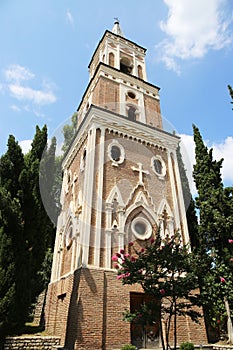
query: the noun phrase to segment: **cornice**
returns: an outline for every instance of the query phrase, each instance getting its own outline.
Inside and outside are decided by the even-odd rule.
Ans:
[[[164,151],[168,149],[176,151],[180,138],[163,130],[138,122],[131,121],[126,117],[116,113],[97,106],[91,105],[76,133],[72,143],[63,160],[63,168],[67,168],[71,163],[87,137],[88,131],[92,128],[103,128],[109,131],[140,143],[156,147]]]

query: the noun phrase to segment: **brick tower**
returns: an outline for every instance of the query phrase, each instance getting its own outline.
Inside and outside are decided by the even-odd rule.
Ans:
[[[180,138],[163,130],[160,108],[159,88],[147,82],[145,59],[146,50],[142,47],[124,37],[117,19],[112,30],[105,32],[96,49],[89,64],[90,80],[78,109],[77,133],[63,161],[63,182],[61,198],[62,210],[58,220],[51,280],[48,290],[46,306],[46,329],[49,334],[60,336],[62,345],[68,349],[101,350],[119,349],[124,343],[134,343],[140,347],[140,329],[135,329],[121,319],[123,311],[133,307],[147,298],[139,286],[123,286],[116,278],[116,274],[111,261],[111,256],[121,248],[128,249],[128,241],[134,241],[139,247],[144,245],[146,240],[156,234],[156,230],[160,224],[162,235],[172,235],[176,229],[181,232],[184,244],[189,241],[184,203],[176,154]],[[198,326],[185,318],[179,326],[178,342],[190,340],[196,343],[206,343],[206,338],[203,325]],[[155,328],[148,331],[155,336],[147,347],[159,347],[159,330]]]

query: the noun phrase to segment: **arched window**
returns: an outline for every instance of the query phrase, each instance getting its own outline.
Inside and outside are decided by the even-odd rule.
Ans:
[[[141,65],[138,65],[138,77],[141,79],[143,79],[143,74]]]
[[[112,67],[116,66],[115,65],[115,58],[113,53],[111,51],[109,54],[109,65]]]
[[[127,74],[131,74],[132,72],[133,65],[132,64],[130,60],[131,59],[126,58],[128,57],[123,57],[120,61],[120,71]]]
[[[136,119],[136,108],[132,106],[129,106],[128,109],[128,118],[133,121],[137,120]]]
[[[83,151],[83,152],[80,164],[80,168],[81,172],[83,172],[85,168],[86,164],[86,159],[87,153],[86,146]]]

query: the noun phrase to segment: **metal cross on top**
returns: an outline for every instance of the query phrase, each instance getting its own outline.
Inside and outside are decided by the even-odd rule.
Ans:
[[[130,168],[134,171],[138,171],[139,173],[139,185],[144,185],[143,178],[143,174],[149,175],[149,171],[141,169],[143,168],[143,167],[142,163],[136,163],[138,164],[138,168],[134,167],[134,166]]]

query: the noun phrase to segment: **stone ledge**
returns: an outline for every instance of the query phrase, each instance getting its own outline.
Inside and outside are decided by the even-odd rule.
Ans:
[[[33,336],[21,336],[7,337],[5,341],[4,348],[4,350],[17,350],[21,349],[38,350],[44,350],[59,349],[60,342],[60,338],[59,337],[51,336],[42,336],[37,335]]]

